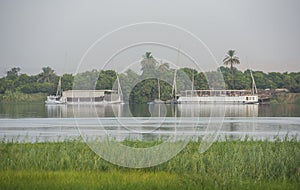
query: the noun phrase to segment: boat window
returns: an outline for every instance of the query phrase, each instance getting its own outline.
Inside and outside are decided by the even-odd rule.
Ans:
[[[246,100],[248,100],[248,97],[246,97]]]
[[[95,97],[95,101],[98,102],[99,102],[103,101],[104,97],[102,96],[100,97]]]
[[[70,102],[78,102],[78,98],[67,97],[67,101]]]
[[[81,102],[90,102],[91,100],[91,98],[87,97],[80,97],[79,100]]]

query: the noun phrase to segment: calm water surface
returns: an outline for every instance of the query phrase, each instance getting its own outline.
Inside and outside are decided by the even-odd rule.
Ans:
[[[80,137],[80,133],[90,137],[99,137],[106,135],[118,140],[131,139],[146,140],[167,139],[173,136],[185,138],[197,138],[202,136],[209,130],[217,132],[221,139],[228,138],[233,139],[242,138],[249,136],[254,139],[269,139],[289,137],[296,137],[300,141],[300,106],[291,104],[287,105],[219,105],[207,104],[157,105],[102,105],[98,106],[90,105],[55,105],[33,104],[0,104],[0,138],[8,141],[12,140],[33,142],[40,141],[54,141]]]
[[[300,117],[300,105],[289,104],[279,105],[224,105],[218,106],[209,104],[197,105],[177,105],[173,106],[169,105],[109,105],[106,106],[102,105],[93,106],[95,105],[56,105],[34,104],[2,104],[0,106],[0,118],[64,118],[77,116],[84,117],[139,117],[164,116],[168,117],[195,116],[210,116],[212,112],[214,112],[220,109],[227,109],[224,111],[225,117],[251,117],[253,116],[258,117]]]

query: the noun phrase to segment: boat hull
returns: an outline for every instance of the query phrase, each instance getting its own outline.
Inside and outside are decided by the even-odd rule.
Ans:
[[[188,97],[182,96],[184,97],[179,97],[178,102],[178,103],[183,104],[202,103],[221,103],[240,104],[257,104],[258,102],[258,97],[256,96],[216,96],[201,96],[203,97],[197,96]]]
[[[58,104],[64,104],[67,102],[63,101],[62,100],[60,96],[47,96],[47,101],[46,99],[45,104],[55,104],[53,105]]]
[[[96,101],[92,101],[88,102],[66,102],[66,104],[71,105],[100,105],[115,104],[124,104],[124,102],[122,101],[98,101],[100,102]]]

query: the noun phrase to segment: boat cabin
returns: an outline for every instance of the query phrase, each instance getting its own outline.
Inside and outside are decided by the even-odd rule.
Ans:
[[[116,90],[69,90],[68,91],[64,91],[62,95],[61,100],[69,104],[84,104],[99,103],[110,102],[114,101],[119,100],[120,97]]]

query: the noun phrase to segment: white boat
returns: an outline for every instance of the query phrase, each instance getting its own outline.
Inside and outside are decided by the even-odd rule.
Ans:
[[[117,75],[117,80],[118,90],[74,90],[62,91],[61,88],[61,77],[59,80],[56,95],[53,95],[47,96],[47,100],[44,102],[47,104],[74,104],[72,105],[81,104],[95,104],[99,105],[104,104],[122,104],[123,102],[123,96],[118,76]]]
[[[61,96],[51,95],[49,96],[47,96],[47,100],[44,102],[47,104],[63,104],[66,103],[61,100]]]
[[[60,101],[64,102],[67,104],[74,104],[72,105],[81,104],[87,104],[85,105],[92,104],[98,105],[113,104],[122,104],[123,102],[123,96],[118,75],[117,77],[117,90],[72,90],[64,91],[61,96]]]
[[[258,104],[258,96],[253,94],[252,94],[250,90],[187,90],[183,92],[182,92],[178,100],[177,101],[182,104],[193,103],[221,103],[240,104]]]
[[[181,93],[179,99],[177,100],[180,104],[201,103],[219,103],[240,104],[259,104],[258,96],[257,94],[257,90],[253,76],[251,70],[250,71],[250,72],[252,80],[252,90],[192,90],[186,90],[182,92]]]
[[[117,93],[117,91],[113,90],[69,90],[63,92],[63,96],[59,99],[67,104],[77,105],[78,104],[87,104],[85,105],[92,104],[98,105],[109,104],[118,104],[123,103],[122,96]]]
[[[57,88],[56,95],[51,95],[47,96],[47,98],[45,102],[45,104],[62,104],[66,103],[66,102],[62,100],[62,95],[61,82],[61,78],[60,76]]]

